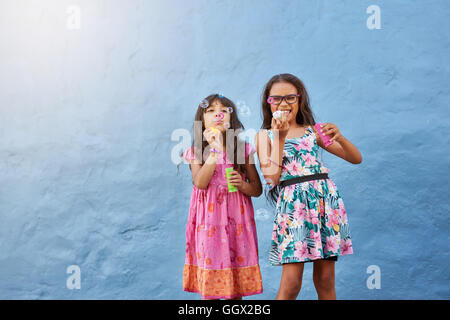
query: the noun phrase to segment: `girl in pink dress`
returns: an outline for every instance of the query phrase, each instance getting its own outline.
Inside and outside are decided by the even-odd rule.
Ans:
[[[239,121],[234,103],[222,95],[214,94],[204,99],[199,105],[194,124],[194,140],[192,147],[184,151],[183,157],[189,164],[194,185],[191,196],[186,232],[186,253],[183,274],[183,287],[184,291],[200,293],[203,299],[239,299],[244,296],[262,293],[262,283],[258,257],[257,234],[251,197],[259,197],[263,190],[253,160],[255,149],[250,145],[237,137],[243,128],[243,124]],[[229,193],[225,170],[230,167],[234,168],[229,179],[230,184],[238,189]]]

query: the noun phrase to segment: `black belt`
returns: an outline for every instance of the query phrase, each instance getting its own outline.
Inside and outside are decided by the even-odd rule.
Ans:
[[[290,179],[281,181],[279,184],[280,187],[283,188],[289,185],[295,184],[307,181],[323,179],[328,179],[328,174],[326,173],[320,173],[316,174],[310,175],[305,176],[297,177]]]

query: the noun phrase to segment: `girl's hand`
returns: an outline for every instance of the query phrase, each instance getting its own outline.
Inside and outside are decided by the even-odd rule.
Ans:
[[[239,189],[241,188],[244,182],[241,175],[236,171],[235,170],[231,172],[229,179],[230,184],[238,188]]]
[[[207,128],[203,133],[204,136],[211,148],[214,148],[220,151],[223,151],[222,136],[220,132],[216,133],[215,133],[209,128]]]
[[[331,137],[330,141],[339,141],[343,137],[340,132],[338,128],[335,124],[330,123],[326,123],[322,125],[322,130],[321,130],[323,134],[330,135]]]
[[[291,119],[292,115],[290,112],[287,116],[284,112],[281,119],[279,120],[272,117],[271,128],[273,130],[278,130],[280,138],[284,138],[283,139],[287,136],[289,128],[289,122]]]

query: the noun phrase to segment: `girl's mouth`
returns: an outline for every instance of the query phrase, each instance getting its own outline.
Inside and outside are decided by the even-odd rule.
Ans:
[[[277,110],[278,113],[283,113],[287,115],[288,115],[293,112],[291,111],[293,110]]]
[[[292,110],[281,110],[287,115],[285,116],[289,116],[292,112]]]

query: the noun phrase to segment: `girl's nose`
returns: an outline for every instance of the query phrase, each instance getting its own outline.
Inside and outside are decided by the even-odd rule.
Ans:
[[[278,108],[284,107],[288,106],[288,104],[285,100],[284,98],[282,101],[278,106]]]

